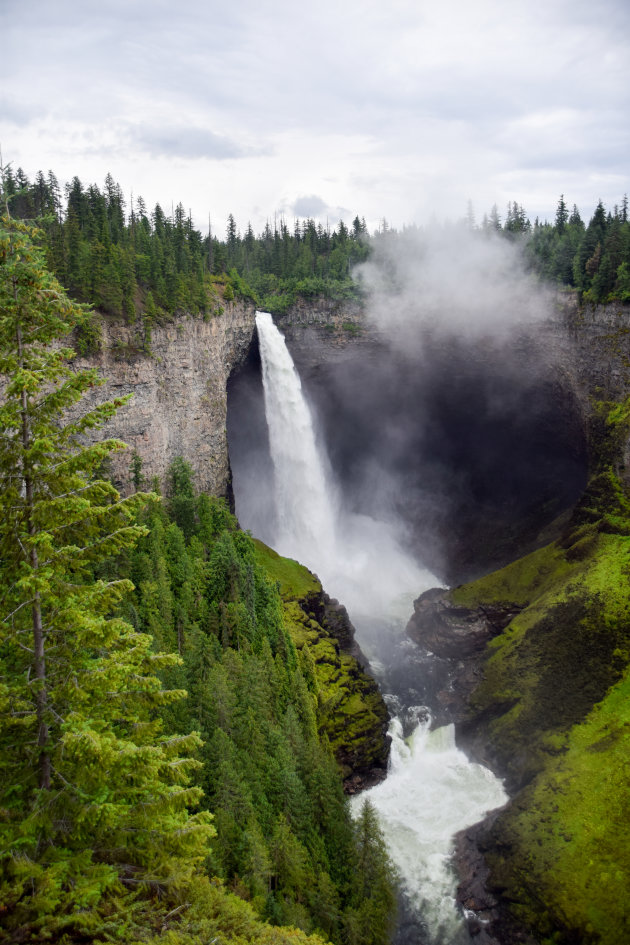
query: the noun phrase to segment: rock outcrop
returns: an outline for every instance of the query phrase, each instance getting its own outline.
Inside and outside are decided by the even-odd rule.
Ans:
[[[414,601],[414,612],[405,631],[414,641],[441,657],[460,660],[466,660],[481,655],[488,641],[503,630],[521,608],[506,604],[479,606],[473,609],[453,604],[446,589],[429,589]]]
[[[272,579],[276,580],[283,604],[286,625],[302,661],[316,701],[316,715],[319,732],[326,738],[341,769],[346,793],[353,794],[385,778],[391,740],[387,733],[389,718],[387,708],[376,683],[366,670],[364,657],[354,637],[354,630],[345,607],[325,593],[318,578],[298,562],[282,557],[261,542],[256,540],[257,560]]]

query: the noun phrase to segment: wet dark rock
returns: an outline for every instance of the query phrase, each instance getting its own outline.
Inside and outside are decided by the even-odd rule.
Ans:
[[[452,604],[449,590],[437,588],[427,591],[414,601],[414,612],[407,626],[406,632],[415,642],[439,656],[450,659],[465,660],[482,654],[488,641],[501,632],[521,609],[514,605],[483,606],[472,609]]]
[[[485,605],[474,608],[467,608],[453,604],[448,589],[436,588],[427,591],[414,601],[414,613],[407,624],[406,633],[419,647],[450,663],[441,689],[436,693],[437,705],[434,714],[436,724],[459,723],[466,718],[469,697],[481,678],[483,660],[487,643],[504,629],[521,608],[512,604]]]
[[[480,831],[485,833],[491,818],[487,818],[483,825],[478,824],[459,833],[456,838],[456,847],[453,861],[460,880],[457,890],[457,899],[466,911],[474,913],[477,924],[489,923],[496,920],[497,898],[488,888],[488,883],[490,872],[480,849],[479,839]]]
[[[355,639],[355,629],[350,620],[346,607],[334,598],[329,597],[324,591],[322,595],[323,605],[323,611],[321,622],[331,635],[336,638],[342,650],[355,658],[361,666],[367,666],[367,661]]]
[[[493,825],[500,812],[493,812],[484,821],[462,831],[456,836],[453,863],[460,880],[455,897],[462,907],[471,938],[475,945],[538,945],[538,941],[512,920],[501,897],[502,890],[495,887],[485,857],[491,842],[489,838]]]

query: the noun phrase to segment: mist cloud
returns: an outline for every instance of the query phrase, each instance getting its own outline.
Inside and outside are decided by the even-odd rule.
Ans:
[[[427,228],[409,228],[400,233],[385,233],[375,240],[375,251],[369,261],[356,269],[355,275],[369,291],[367,307],[368,318],[387,333],[392,345],[406,347],[411,338],[419,340],[425,332],[455,334],[476,339],[491,335],[494,339],[505,338],[516,329],[522,329],[550,316],[552,308],[553,291],[542,287],[526,269],[521,246],[493,233],[472,229],[462,224],[448,226],[435,224]]]

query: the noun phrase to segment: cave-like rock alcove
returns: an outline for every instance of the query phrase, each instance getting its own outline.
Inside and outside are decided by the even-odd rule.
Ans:
[[[565,374],[546,360],[544,348],[533,336],[472,343],[453,336],[426,335],[419,350],[402,352],[389,347],[382,339],[337,345],[327,342],[324,334],[288,329],[287,341],[315,414],[333,472],[348,509],[378,516],[397,517],[405,527],[407,540],[424,564],[450,584],[470,579],[505,563],[535,546],[548,526],[577,500],[586,483],[587,453],[581,406]],[[247,358],[233,373],[228,384],[228,438],[237,512],[243,526],[264,537],[273,534],[272,472],[264,410],[260,358],[255,335]]]

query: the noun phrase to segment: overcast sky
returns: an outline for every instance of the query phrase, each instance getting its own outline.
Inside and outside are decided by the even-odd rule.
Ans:
[[[496,202],[502,215],[509,200],[523,204],[530,217],[553,217],[560,192],[588,218],[599,198],[610,208],[630,190],[630,0],[229,0],[0,0],[0,141],[5,161],[33,176],[38,169],[53,169],[62,183],[74,177],[101,185],[108,170],[125,190],[169,211],[172,202],[182,202],[205,232],[210,211],[215,229],[223,232],[229,211],[243,230],[250,219],[256,231],[277,214],[350,221],[358,212],[373,229],[384,216],[393,225],[463,217],[470,198],[478,220]]]

